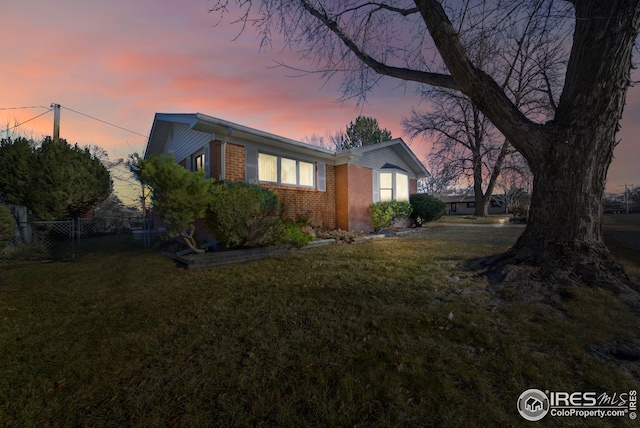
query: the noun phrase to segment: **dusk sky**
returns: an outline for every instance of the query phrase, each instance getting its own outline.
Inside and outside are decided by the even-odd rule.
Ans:
[[[107,2],[68,0],[9,0],[3,2],[0,16],[1,54],[0,71],[0,136],[5,137],[4,130],[46,112],[52,103],[61,104],[61,137],[72,143],[95,144],[107,149],[111,158],[125,157],[134,150],[143,153],[155,113],[202,113],[294,139],[341,130],[359,114],[374,117],[396,137],[401,135],[423,162],[430,147],[427,142],[409,139],[402,134],[401,121],[421,99],[392,79],[384,80],[360,110],[354,102],[340,103],[339,79],[326,83],[318,74],[290,77],[293,72],[276,66],[276,62],[288,59],[278,50],[259,52],[259,42],[251,29],[234,41],[240,27],[223,24],[216,27],[217,17],[208,13],[211,3],[206,0],[112,0]],[[640,185],[640,92],[637,87],[630,89],[614,161],[609,173],[608,191],[621,192],[623,183]],[[54,113],[50,112],[17,128],[36,139],[52,133]],[[105,121],[130,131],[116,128],[83,115]]]

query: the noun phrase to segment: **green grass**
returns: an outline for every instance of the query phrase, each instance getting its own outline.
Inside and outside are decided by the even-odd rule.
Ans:
[[[87,256],[70,263],[53,263],[0,269],[0,426],[309,426],[522,426],[515,404],[520,393],[529,388],[574,391],[624,392],[639,385],[616,367],[588,355],[583,348],[592,342],[635,337],[639,320],[608,293],[593,289],[575,291],[575,298],[566,302],[561,314],[526,305],[496,306],[486,290],[486,280],[467,268],[468,260],[502,252],[514,242],[521,228],[433,227],[402,238],[391,238],[355,245],[342,245],[299,251],[257,262],[193,271],[176,268],[171,261],[150,251]],[[625,424],[630,420],[584,421],[574,417],[574,425]],[[560,426],[568,421],[546,417],[542,426]]]

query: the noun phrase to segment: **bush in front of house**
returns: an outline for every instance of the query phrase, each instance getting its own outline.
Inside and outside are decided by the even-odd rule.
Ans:
[[[205,217],[208,227],[218,240],[227,248],[257,247],[266,246],[304,246],[312,240],[312,236],[302,230],[300,220],[281,219],[282,207],[280,199],[275,192],[250,183],[242,182],[219,182],[212,186],[212,201]]]
[[[274,233],[274,228],[280,219],[281,207],[279,199],[275,193],[256,185],[243,182],[216,182],[211,189],[211,201],[205,219],[208,227],[218,240],[227,248],[254,247],[268,245],[270,239]]]
[[[415,225],[419,227],[424,223],[437,220],[446,212],[446,204],[434,196],[422,193],[410,195],[410,203],[413,209],[410,216]]]
[[[307,245],[313,240],[313,236],[302,229],[306,224],[301,224],[299,218],[295,220],[289,219],[282,219],[275,225],[273,237],[271,241],[271,245],[280,246],[286,246],[301,247]]]
[[[409,217],[412,211],[412,207],[410,203],[405,201],[384,201],[371,204],[368,208],[371,224],[374,230],[379,230],[392,224],[395,220]]]

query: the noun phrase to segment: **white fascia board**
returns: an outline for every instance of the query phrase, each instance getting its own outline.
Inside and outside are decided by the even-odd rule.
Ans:
[[[244,140],[250,143],[254,143],[258,146],[262,145],[276,148],[276,149],[288,152],[305,154],[331,162],[335,157],[335,152],[266,132],[228,121],[205,115],[199,113],[196,114],[197,122],[192,128],[204,132],[237,138],[239,140]]]

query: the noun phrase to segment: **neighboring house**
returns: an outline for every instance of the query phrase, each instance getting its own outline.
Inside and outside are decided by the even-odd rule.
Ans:
[[[463,196],[448,196],[439,198],[446,204],[446,215],[475,215],[475,197],[472,195],[465,195]],[[505,204],[502,203],[498,195],[491,196],[488,212],[490,214],[502,214],[507,212]]]
[[[370,203],[386,200],[408,200],[409,194],[417,192],[417,180],[430,174],[401,138],[338,152],[313,146],[203,114],[166,114],[156,113],[144,158],[152,154],[173,154],[177,162],[190,170],[204,169],[206,176],[220,180],[252,182],[275,191],[282,199],[286,217],[294,218],[298,214],[306,215],[313,227],[361,231],[372,230],[367,210]]]

